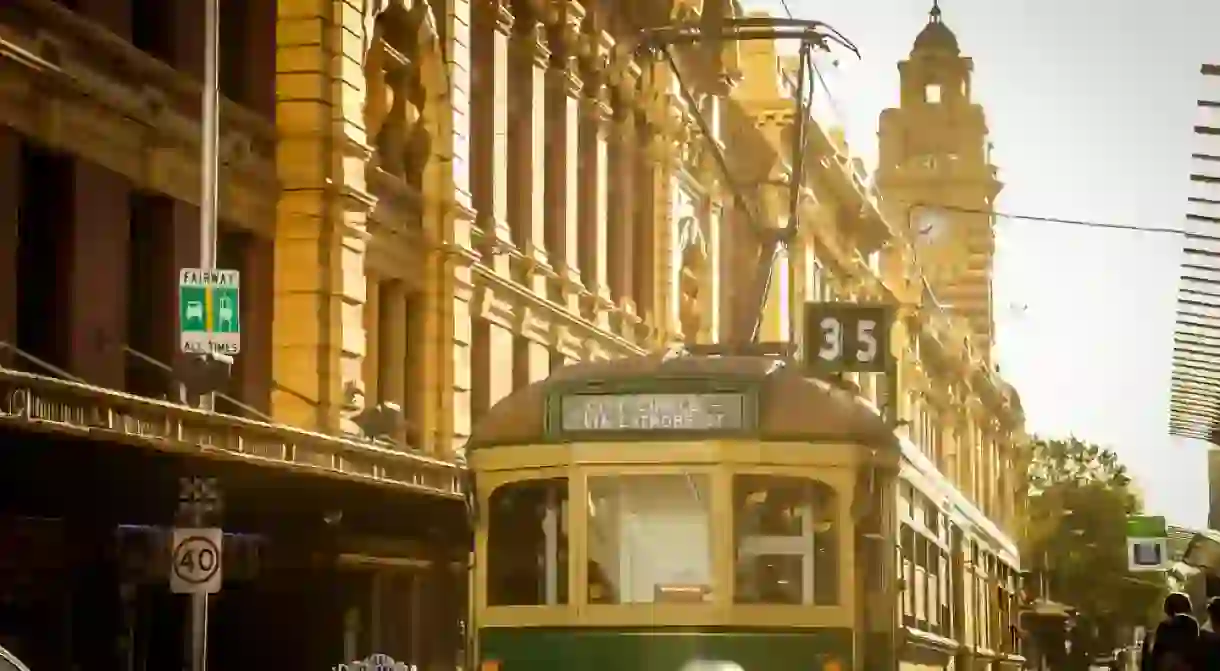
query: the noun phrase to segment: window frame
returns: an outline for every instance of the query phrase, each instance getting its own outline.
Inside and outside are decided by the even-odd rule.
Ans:
[[[844,505],[842,492],[832,483],[821,477],[807,473],[784,473],[735,471],[729,475],[729,490],[728,495],[732,512],[729,528],[730,549],[732,562],[733,604],[739,606],[835,607],[843,604],[845,596],[843,587],[843,554],[840,547],[843,542],[852,542],[852,537],[843,538],[842,509]],[[814,544],[808,556],[809,566],[803,568],[802,573],[809,572],[810,584],[802,587],[802,593],[808,592],[811,602],[799,604],[737,601],[737,579],[736,572],[737,556],[740,549],[737,533],[736,485],[738,477],[769,478],[794,481],[801,480],[815,483],[828,489],[832,493],[834,505],[832,525],[836,528],[833,544],[835,553],[834,580],[836,584],[834,593],[835,603],[817,603],[818,589],[817,564],[814,556],[817,547],[814,531],[810,531],[809,541]],[[755,553],[785,556],[800,556],[804,565],[806,554],[789,551],[786,546],[800,546],[807,536],[756,536],[762,546],[773,548],[770,552]]]
[[[708,478],[710,485],[710,554],[713,582],[711,599],[703,603],[637,603],[615,604],[589,603],[588,598],[588,541],[589,525],[587,505],[570,508],[579,512],[570,522],[573,532],[569,535],[572,588],[572,605],[575,609],[575,616],[583,626],[632,626],[648,620],[660,625],[711,625],[722,623],[725,610],[731,603],[731,579],[725,588],[725,580],[731,568],[726,562],[730,544],[725,535],[729,530],[722,520],[730,519],[728,499],[728,471],[718,464],[676,462],[656,465],[582,465],[574,468],[569,500],[588,501],[588,482],[591,477],[625,477],[645,475],[700,475]]]
[[[490,511],[491,494],[503,487],[527,482],[565,478],[568,483],[568,571],[567,580],[568,596],[567,603],[523,605],[488,605],[488,587],[490,560],[490,512],[485,512],[479,518],[475,545],[477,598],[476,607],[481,626],[493,626],[499,622],[518,623],[525,618],[539,625],[560,626],[569,622],[576,600],[574,591],[578,572],[572,565],[581,559],[574,556],[576,535],[576,523],[581,516],[573,514],[571,502],[576,494],[573,486],[574,476],[571,468],[560,466],[496,472],[480,472],[478,497],[480,511]]]
[[[727,467],[723,485],[726,519],[730,519],[722,549],[729,585],[727,606],[731,612],[730,624],[792,627],[796,623],[806,627],[855,627],[855,612],[850,604],[860,605],[854,590],[859,576],[856,570],[855,539],[856,527],[851,515],[850,496],[856,485],[856,473],[855,469],[824,465],[801,467],[773,464],[737,463]],[[836,496],[838,512],[837,522],[843,531],[838,539],[838,605],[734,604],[736,587],[734,577],[735,550],[734,533],[736,512],[733,508],[733,477],[737,475],[766,475],[782,477],[802,477],[820,482],[831,488]]]
[[[717,602],[724,589],[720,584],[722,578],[717,565],[717,545],[723,523],[717,521],[717,509],[716,502],[719,497],[715,467],[679,467],[659,466],[643,468],[597,467],[581,468],[579,477],[582,487],[582,498],[587,504],[580,506],[581,530],[579,568],[580,574],[578,599],[582,606],[592,609],[624,607],[642,608],[654,608],[660,606],[676,606],[682,608],[705,607]],[[590,560],[589,543],[591,526],[588,505],[591,480],[601,478],[623,480],[633,478],[659,476],[674,477],[687,476],[700,477],[706,481],[708,500],[707,504],[709,541],[707,550],[712,584],[711,598],[700,603],[639,602],[613,603],[593,603],[588,600],[589,579],[588,570]]]

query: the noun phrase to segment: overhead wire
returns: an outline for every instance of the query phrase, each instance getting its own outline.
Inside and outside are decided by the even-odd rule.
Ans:
[[[1050,216],[1044,216],[1009,212],[991,209],[962,207],[949,205],[917,202],[909,205],[914,209],[940,210],[960,213],[989,215],[1008,220],[1067,225],[1089,228],[1117,230],[1156,234],[1178,235],[1220,241],[1220,237],[1208,236],[1203,234],[1193,233],[1178,228],[1166,227],[1146,227],[1137,225],[1106,222]]]
[[[770,258],[765,265],[760,263],[760,273],[764,268],[767,274],[760,281],[756,278],[755,286],[761,284],[759,312],[763,310],[771,289],[772,270],[779,255],[783,237],[778,237],[774,240],[765,239],[770,231],[753,207],[753,201],[743,195],[734,177],[721,148],[685,80],[669,45],[662,45],[659,49],[673,73],[681,95],[706,142],[709,146],[739,209],[743,210],[755,232],[762,239],[762,243],[771,245]],[[812,111],[812,95],[807,104],[805,100],[797,101],[804,115]],[[757,338],[762,319],[756,319],[750,337],[751,342]],[[802,41],[801,53],[811,64],[812,60],[808,55],[811,50],[808,43]],[[794,222],[779,232],[784,235],[792,235],[795,231]],[[808,136],[802,138],[802,146],[807,146]],[[794,184],[792,188],[800,188]],[[760,256],[766,252],[760,251]]]

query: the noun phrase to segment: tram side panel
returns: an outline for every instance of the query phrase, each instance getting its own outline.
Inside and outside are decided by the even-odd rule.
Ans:
[[[896,602],[899,666],[902,671],[929,671],[936,669],[959,671],[997,671],[1020,668],[1023,662],[1015,626],[1017,571],[993,549],[991,540],[961,515],[948,512],[936,503],[942,497],[918,479],[900,478],[897,487],[897,556],[900,592]]]

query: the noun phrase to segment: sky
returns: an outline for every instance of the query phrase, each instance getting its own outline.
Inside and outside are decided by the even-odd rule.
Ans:
[[[965,55],[974,58],[973,96],[984,106],[1003,187],[996,211],[1155,228],[1183,228],[1196,104],[1203,87],[1199,64],[1220,61],[1220,0],[1163,0],[1153,3],[1130,0],[940,0],[944,23],[955,32]],[[998,358],[1002,374],[1021,393],[1030,432],[1049,437],[1075,436],[1114,449],[1134,474],[1149,513],[1167,515],[1171,524],[1203,528],[1207,519],[1206,445],[1170,437],[1167,429],[1174,314],[1183,239],[1180,235],[1112,230],[1012,220],[998,217],[995,285]],[[915,35],[924,27],[932,0],[852,0],[848,2],[786,1],[797,17],[826,21],[859,46],[862,60],[840,53],[837,68],[821,57],[830,99],[820,102],[845,128],[851,148],[870,168],[875,165],[877,120],[881,109],[898,105],[898,61],[907,58]],[[785,15],[780,0],[745,0],[745,7]]]

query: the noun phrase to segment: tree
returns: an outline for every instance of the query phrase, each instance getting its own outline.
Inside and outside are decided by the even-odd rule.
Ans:
[[[1126,517],[1139,512],[1142,504],[1131,488],[1132,479],[1113,451],[1072,437],[1065,440],[1033,438],[1028,463],[1028,504],[1023,549],[1026,562],[1038,575],[1033,579],[1048,589],[1050,598],[1074,606],[1079,614],[1078,623],[1095,632],[1089,639],[1098,651],[1112,649],[1121,628],[1146,623],[1150,613],[1157,612],[1166,589],[1163,576],[1145,573],[1134,574],[1127,571]]]

